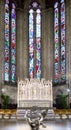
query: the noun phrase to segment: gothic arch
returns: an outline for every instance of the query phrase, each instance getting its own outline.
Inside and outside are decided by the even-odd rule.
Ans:
[[[28,2],[25,0],[24,1],[24,9],[28,9],[29,4],[34,1],[39,2],[37,3],[41,3],[40,4],[43,10],[44,8],[45,10],[45,1],[41,0],[28,0]]]

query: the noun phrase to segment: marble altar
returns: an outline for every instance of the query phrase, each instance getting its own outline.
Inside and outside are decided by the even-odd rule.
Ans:
[[[27,77],[26,79],[22,80],[18,80],[18,89],[17,96],[18,108],[22,108],[29,107],[27,108],[35,106],[42,107],[53,107],[53,96],[52,85],[52,81],[47,80],[49,81],[44,80],[46,79],[40,79],[42,80],[36,79],[34,78],[29,80]]]

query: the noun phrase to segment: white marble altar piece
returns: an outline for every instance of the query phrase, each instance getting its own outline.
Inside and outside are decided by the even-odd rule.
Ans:
[[[52,81],[47,80],[49,81],[44,80],[46,79],[41,79],[41,80],[33,78],[34,79],[26,79],[18,81],[18,95],[17,93],[18,98],[17,96],[18,102],[18,107],[30,107],[34,106],[45,107],[52,107],[53,102],[53,98],[52,85]]]

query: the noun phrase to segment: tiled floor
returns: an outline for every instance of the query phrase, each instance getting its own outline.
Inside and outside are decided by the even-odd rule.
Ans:
[[[30,126],[24,121],[22,120],[23,121],[17,120],[19,121],[14,120],[10,120],[6,119],[7,120],[0,120],[0,130],[31,130]],[[65,119],[59,120],[61,119],[57,119],[52,121],[50,120],[45,121],[46,127],[47,128],[43,128],[41,126],[39,130],[71,130],[71,119],[67,120]]]

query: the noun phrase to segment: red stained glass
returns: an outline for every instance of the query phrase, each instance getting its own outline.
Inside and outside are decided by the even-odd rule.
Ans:
[[[35,78],[33,77],[40,79],[41,77],[41,10],[39,9],[40,5],[36,2],[33,2],[32,5],[29,6],[30,10],[29,8],[29,77],[31,78]],[[34,20],[35,18],[35,22]]]
[[[4,71],[5,75],[4,76],[4,80],[8,82],[10,81],[15,82],[16,78],[15,75],[16,77],[16,70],[15,72],[16,68],[16,64],[15,66],[16,62],[16,58],[15,60],[16,55],[15,50],[16,52],[16,44],[15,46],[16,42],[16,16],[15,5],[16,4],[12,3],[12,9],[10,10],[9,5],[9,0],[5,0],[5,66]],[[10,20],[10,16],[11,14],[11,18]],[[11,36],[11,40],[10,42],[10,38]],[[13,11],[11,12],[10,13],[11,10]],[[11,29],[10,27],[11,24]],[[10,44],[11,42],[11,46]],[[14,68],[14,72],[13,70]],[[11,80],[10,78],[11,76]]]
[[[64,83],[66,79],[65,74],[66,76],[66,62],[65,47],[66,46],[65,39],[65,4],[64,0],[61,0],[61,3],[57,3],[57,1],[54,5],[54,47],[55,45],[54,54],[54,82],[55,84],[60,83],[58,82]],[[60,9],[58,5],[58,4],[60,4]],[[61,39],[61,43],[60,41]],[[61,78],[60,76],[61,74]]]

